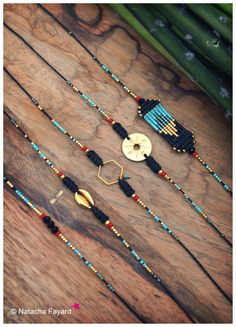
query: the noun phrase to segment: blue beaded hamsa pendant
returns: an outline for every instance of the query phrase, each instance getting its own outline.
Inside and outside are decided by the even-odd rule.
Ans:
[[[187,152],[191,153],[194,152],[194,134],[185,128],[178,122],[174,119],[170,113],[165,109],[159,100],[155,99],[150,99],[146,100],[141,98],[139,101],[138,114],[158,133],[172,146],[172,148],[178,152]]]

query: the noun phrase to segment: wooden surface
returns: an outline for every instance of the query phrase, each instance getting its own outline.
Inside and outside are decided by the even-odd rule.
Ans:
[[[5,269],[5,322],[139,322],[132,313],[111,294],[92,272],[88,271],[66,246],[51,235],[33,213],[5,189],[4,257]],[[159,226],[149,219],[144,211],[120,192],[118,185],[108,187],[97,179],[97,172],[93,164],[46,119],[8,76],[4,73],[4,102],[7,109],[21,122],[32,139],[41,146],[48,157],[63,171],[91,193],[97,205],[110,216],[114,224],[159,275],[183,304],[197,322],[232,322],[231,306],[191,259]],[[102,119],[68,88],[61,79],[8,30],[4,29],[4,63],[36,99],[73,135],[98,152],[104,160],[113,159],[118,161],[132,177],[130,182],[137,192],[149,206],[159,214],[202,263],[226,292],[231,296],[232,286],[232,263],[231,250],[195,212],[172,186],[152,174],[144,163],[129,162],[121,153],[121,140]],[[159,96],[176,119],[195,132],[197,143],[197,150],[225,181],[231,185],[231,124],[216,105],[147,44],[106,6],[90,5],[46,5],[50,10],[67,24],[95,54],[137,93],[146,97]],[[171,299],[153,282],[114,236],[92,216],[91,212],[77,206],[69,192],[14,128],[5,120],[4,150],[5,172],[34,202],[58,221],[58,225],[68,238],[77,244],[87,257],[137,312],[146,322],[190,322]],[[5,21],[23,36],[64,75],[71,80],[126,127],[129,132],[143,132],[152,140],[154,156],[174,180],[181,185],[204,210],[220,229],[231,239],[231,197],[213,179],[195,159],[187,155],[178,155],[147,125],[137,117],[136,103],[103,73],[79,45],[62,30],[60,26],[34,4],[6,4],[5,8]],[[12,315],[10,308],[68,309],[76,300],[82,306],[70,315]],[[52,206],[49,202],[62,190],[62,194]]]

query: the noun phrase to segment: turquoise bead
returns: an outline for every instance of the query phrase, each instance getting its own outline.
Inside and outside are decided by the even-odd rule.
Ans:
[[[202,211],[200,207],[196,206],[195,208],[198,213],[201,213]]]
[[[167,225],[163,223],[162,226],[163,229],[166,230],[168,229],[168,226]]]
[[[90,99],[89,98],[87,95],[83,94],[82,93],[82,97],[86,100]]]
[[[160,222],[160,217],[156,216],[154,216],[154,220],[157,222]]]
[[[32,147],[37,151],[39,150],[39,148],[36,144],[32,143]]]
[[[175,184],[176,188],[179,190],[180,190],[180,186],[177,184]]]
[[[129,173],[125,173],[124,175],[124,179],[126,179],[126,180],[130,178],[131,177],[127,174]]]

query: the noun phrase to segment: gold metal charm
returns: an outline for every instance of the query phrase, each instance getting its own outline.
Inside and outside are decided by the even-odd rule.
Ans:
[[[103,166],[99,166],[98,174],[98,178],[103,181],[106,185],[112,185],[118,182],[118,179],[123,177],[123,167],[114,160],[109,160],[105,162],[104,161]],[[109,181],[103,177],[102,176],[102,167],[103,169],[106,164],[110,164],[108,163],[112,163],[119,167],[120,171],[120,173],[118,177],[119,178],[117,178],[113,180]]]
[[[151,155],[150,154],[152,150],[152,146],[151,142],[147,136],[143,134],[139,133],[134,133],[130,135],[129,134],[129,139],[124,139],[122,146],[122,150],[125,156],[129,159],[133,161],[141,161],[145,160],[144,154],[149,155]]]
[[[94,202],[91,196],[88,191],[81,189],[79,189],[79,191],[75,193],[75,200],[78,204],[87,208],[91,209],[91,204],[94,205]]]

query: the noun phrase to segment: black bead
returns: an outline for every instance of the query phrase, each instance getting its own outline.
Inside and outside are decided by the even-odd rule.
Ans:
[[[57,226],[53,226],[51,229],[51,231],[53,234],[57,233],[58,229],[58,227]]]
[[[49,221],[47,224],[49,229],[50,228],[54,227],[55,224],[54,221],[50,220],[52,221]]]
[[[43,222],[47,224],[49,223],[51,219],[50,218],[49,216],[45,216],[43,219]]]

